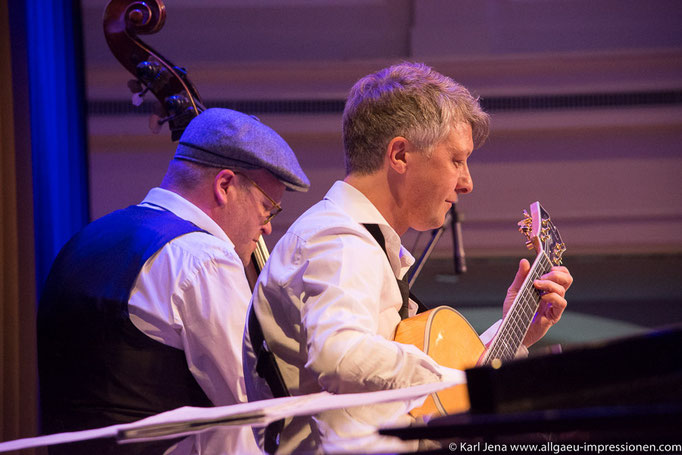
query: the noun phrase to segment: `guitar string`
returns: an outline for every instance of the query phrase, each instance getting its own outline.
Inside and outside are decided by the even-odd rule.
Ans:
[[[514,339],[518,346],[522,340],[522,336],[524,336],[528,326],[536,312],[540,298],[539,292],[532,287],[532,282],[539,277],[545,272],[541,269],[547,268],[547,264],[542,262],[547,259],[544,254],[538,261],[537,267],[532,272],[531,279],[521,292],[522,294],[519,303],[510,316],[511,324],[509,324],[507,331],[513,333],[507,333],[507,336]],[[507,355],[514,355],[514,352],[507,352]]]
[[[540,297],[539,292],[533,288],[532,282],[540,277],[545,271],[541,270],[541,266],[547,266],[541,262],[544,257],[538,262],[538,266],[532,273],[532,278],[521,292],[522,292],[518,306],[514,309],[510,315],[511,323],[508,330],[516,329],[516,340],[520,341],[521,336],[525,334],[527,324],[531,321],[537,309]]]
[[[513,313],[509,315],[508,323],[501,328],[500,340],[512,340],[517,349],[520,345],[529,325],[537,310],[541,296],[538,290],[533,287],[533,281],[551,269],[551,264],[546,254],[542,253],[535,266],[530,272],[532,279],[519,291],[521,294],[520,298],[516,305],[510,310]],[[506,341],[493,347],[488,357],[489,361],[496,358],[504,361],[514,358],[515,354],[515,350]]]
[[[514,325],[516,325],[516,316],[514,311],[508,319],[508,324],[503,327],[501,331],[500,339],[505,340],[513,336],[515,344],[519,342],[517,332],[512,330]],[[501,360],[507,360],[513,357],[512,348],[506,343],[494,347],[491,353],[491,358],[497,358]],[[529,291],[527,286],[520,290],[521,296],[517,306],[518,310],[526,306],[528,302],[525,298],[525,293]],[[535,275],[535,271],[531,271],[532,274]]]

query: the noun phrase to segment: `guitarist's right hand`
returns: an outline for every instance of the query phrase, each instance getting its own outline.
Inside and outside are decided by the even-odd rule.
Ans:
[[[558,322],[568,303],[564,298],[566,292],[573,282],[573,278],[567,268],[562,266],[554,266],[550,271],[534,282],[534,287],[542,292],[540,305],[536,314],[523,341],[524,346],[529,347],[545,335],[551,326]],[[503,315],[506,315],[530,270],[530,263],[525,258],[519,262],[519,267],[515,277],[507,292],[503,307]]]

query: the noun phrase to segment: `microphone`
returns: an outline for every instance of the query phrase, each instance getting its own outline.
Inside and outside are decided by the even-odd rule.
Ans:
[[[450,210],[451,215],[450,219],[453,238],[454,260],[454,271],[455,275],[459,275],[465,273],[467,269],[463,244],[460,219],[456,208],[456,204],[453,203]]]

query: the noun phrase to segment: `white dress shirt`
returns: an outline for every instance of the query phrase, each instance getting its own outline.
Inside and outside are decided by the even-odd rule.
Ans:
[[[235,251],[233,244],[222,229],[203,211],[177,194],[160,188],[153,188],[140,205],[158,209],[164,208],[208,232],[192,232],[173,239],[145,263],[131,292],[128,306],[131,322],[147,336],[162,343],[184,351],[190,371],[213,404],[219,406],[246,402],[246,397],[242,369],[242,340],[246,314],[251,292],[242,263]],[[219,442],[208,433],[184,439],[171,453],[209,453],[240,454],[259,453],[252,432],[247,428],[219,432]]]
[[[400,321],[399,310],[403,301],[395,278],[402,278],[415,259],[401,245],[399,237],[369,200],[362,193],[345,182],[336,182],[323,199],[300,217],[276,245],[257,283],[252,302],[269,347],[275,354],[288,389],[295,396],[324,390],[335,393],[363,392],[399,388],[439,381],[461,379],[462,372],[439,365],[417,347],[392,341],[396,327]],[[315,424],[299,419],[289,422],[282,435],[280,448],[282,452],[306,450],[343,451],[366,451],[415,450],[414,442],[406,443],[378,436],[375,430],[378,425],[403,425],[411,423],[408,411],[420,402],[388,404],[326,413],[315,418],[322,439],[317,441]],[[267,397],[263,380],[255,375],[254,354],[247,336],[245,343],[245,371],[248,395],[251,401]],[[385,237],[386,254],[362,223],[377,223]],[[410,301],[410,317],[416,313],[417,305]]]

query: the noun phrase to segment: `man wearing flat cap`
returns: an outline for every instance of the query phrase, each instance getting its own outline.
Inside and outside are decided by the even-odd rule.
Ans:
[[[48,433],[86,429],[129,422],[185,405],[197,406],[228,405],[246,401],[241,359],[243,330],[251,291],[245,272],[261,235],[271,233],[270,220],[281,210],[280,203],[284,190],[306,191],[310,185],[290,147],[279,135],[253,117],[227,109],[208,109],[195,118],[184,132],[161,185],[152,189],[140,204],[116,211],[89,224],[68,242],[54,262],[41,299],[38,320],[40,381],[44,431]],[[119,448],[103,445],[53,446],[54,453],[90,453],[94,450],[107,453],[162,453],[171,444],[163,441],[159,446],[126,445]],[[221,444],[222,453],[250,453],[257,450],[250,430],[231,430]],[[182,441],[175,448],[207,452],[209,440],[199,436]]]

